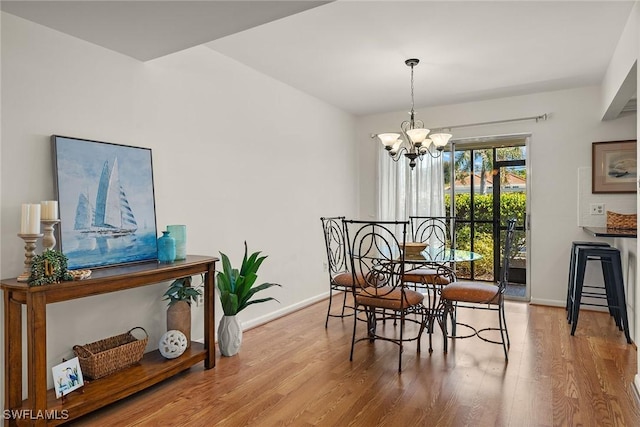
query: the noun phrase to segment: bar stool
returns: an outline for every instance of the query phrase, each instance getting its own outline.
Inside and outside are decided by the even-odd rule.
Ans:
[[[571,249],[570,260],[569,276],[568,281],[566,303],[565,309],[567,310],[567,317],[568,323],[571,323],[571,315],[572,311],[571,306],[571,298],[572,298],[575,281],[576,257],[576,247],[579,246],[610,247],[610,244],[604,242],[582,241],[573,241]],[[584,286],[587,287],[592,287],[590,286]],[[603,273],[604,275],[604,268]]]
[[[598,259],[601,261],[603,268],[607,305],[612,315],[616,320],[616,324],[620,330],[624,331],[627,342],[631,344],[626,306],[622,269],[621,257],[619,249],[611,247],[593,246],[582,246],[578,245],[576,248],[576,263],[574,287],[571,302],[571,321],[572,325],[571,334],[573,336],[576,330],[583,292],[585,271],[588,259]],[[584,305],[603,306],[599,304],[583,303]]]
[[[597,256],[587,256],[585,261],[600,261],[601,265],[604,282],[602,286],[583,285],[581,297],[588,297],[592,299],[607,299],[607,305],[588,303],[582,303],[582,305],[601,306],[608,307],[610,315],[614,318],[616,325],[622,330],[621,326],[620,313],[617,306],[615,287],[612,283],[611,269],[606,267],[610,266],[608,259],[602,259]],[[574,274],[571,295],[572,297],[576,281],[575,272],[577,268],[577,256],[582,249],[586,249],[592,247],[610,247],[609,243],[597,242],[576,242],[574,253],[575,257]],[[572,307],[572,300],[570,296],[568,304],[569,307],[567,316],[568,323],[572,323],[573,312]],[[592,289],[597,289],[605,292],[593,292]],[[579,243],[587,243],[583,245]]]

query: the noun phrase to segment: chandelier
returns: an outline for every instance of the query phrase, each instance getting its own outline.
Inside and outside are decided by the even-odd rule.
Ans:
[[[425,128],[423,121],[415,119],[414,104],[414,67],[419,64],[419,59],[412,58],[405,61],[405,64],[411,68],[411,104],[410,119],[401,123],[401,133],[383,133],[372,136],[377,136],[393,160],[397,162],[402,156],[408,158],[411,169],[415,167],[416,163],[416,159],[422,159],[427,154],[434,158],[439,157],[452,135],[447,133],[434,133],[429,135],[430,130]]]

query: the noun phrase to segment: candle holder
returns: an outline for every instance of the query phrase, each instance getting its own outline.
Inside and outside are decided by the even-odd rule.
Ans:
[[[25,259],[24,263],[25,269],[24,271],[17,279],[18,282],[27,282],[30,276],[31,272],[32,259],[35,255],[36,243],[39,238],[44,236],[41,234],[24,234],[20,233],[17,235],[25,241]]]
[[[55,225],[61,221],[59,220],[50,220],[43,219],[41,222],[43,226],[44,231],[43,244],[43,250],[53,250],[56,244],[56,240],[54,232],[55,230]]]

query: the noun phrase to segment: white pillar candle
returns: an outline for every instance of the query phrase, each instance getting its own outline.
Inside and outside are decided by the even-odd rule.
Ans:
[[[22,204],[21,207],[21,220],[20,233],[23,234],[27,234],[27,232],[29,224],[29,209],[30,205],[28,204]]]
[[[43,220],[58,220],[58,201],[41,201],[41,214]]]
[[[40,214],[41,208],[40,204],[22,204],[21,229],[21,234],[40,234]]]

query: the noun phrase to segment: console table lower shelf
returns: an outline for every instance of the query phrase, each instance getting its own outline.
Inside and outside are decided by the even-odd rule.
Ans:
[[[89,413],[160,382],[205,360],[207,353],[202,343],[192,342],[190,346],[180,357],[173,359],[166,359],[157,350],[145,354],[140,362],[122,370],[99,379],[86,382],[83,388],[66,395],[63,404],[61,399],[55,397],[55,391],[51,389],[47,391],[47,413],[56,414],[59,419],[50,419],[47,425],[59,425]],[[27,400],[25,400],[21,409],[26,410],[30,408]]]
[[[5,427],[20,425],[41,426],[62,424],[142,390],[203,361],[205,370],[215,367],[214,312],[214,277],[216,258],[189,254],[186,259],[170,263],[151,262],[98,269],[86,280],[65,282],[43,286],[31,286],[14,278],[0,280],[0,287],[3,292],[4,314],[4,389]],[[204,318],[204,344],[193,342],[184,354],[175,359],[165,359],[158,351],[147,353],[139,363],[103,378],[91,382],[84,387],[84,393],[74,392],[67,396],[64,403],[56,398],[53,390],[46,390],[51,369],[47,366],[47,306],[51,304],[151,285],[200,274],[204,275]],[[26,360],[27,399],[23,401],[23,360]],[[23,313],[26,313],[26,334],[23,330]],[[25,340],[27,352],[23,354]]]

